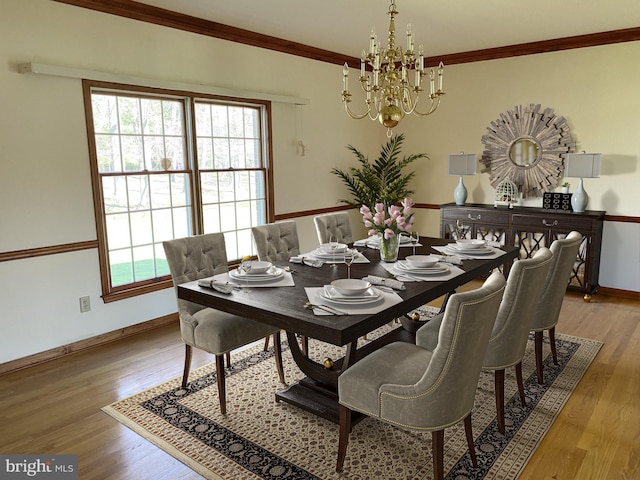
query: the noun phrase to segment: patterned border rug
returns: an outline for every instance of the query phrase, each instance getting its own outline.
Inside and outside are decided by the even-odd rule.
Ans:
[[[278,381],[272,350],[263,353],[261,345],[257,344],[232,355],[233,364],[227,371],[227,417],[220,416],[214,365],[210,364],[193,371],[187,389],[182,389],[177,378],[103,408],[110,415],[208,479],[296,479],[428,479],[432,477],[431,434],[406,431],[367,417],[355,426],[351,434],[343,474],[335,473],[339,426],[287,404],[274,402],[274,392],[282,388]],[[522,366],[528,407],[521,408],[512,367],[505,374],[506,436],[497,431],[492,372],[483,372],[480,377],[472,419],[479,468],[471,467],[462,423],[445,431],[445,469],[448,479],[516,479],[577,385],[602,345],[595,341],[557,334],[559,365],[553,365],[545,343],[545,385],[539,386],[536,381],[532,339]],[[310,353],[313,358],[340,357],[341,348],[310,340]],[[303,376],[286,349],[284,356],[286,379],[291,382]],[[368,342],[389,328],[399,328],[394,324],[368,335]]]

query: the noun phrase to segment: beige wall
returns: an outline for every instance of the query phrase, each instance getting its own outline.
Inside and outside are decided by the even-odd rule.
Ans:
[[[0,5],[0,213],[0,252],[91,240],[96,239],[81,83],[78,79],[17,73],[20,62],[38,62],[166,81],[183,82],[308,98],[309,106],[273,103],[273,144],[276,198],[277,214],[332,206],[347,193],[329,169],[353,165],[355,158],[344,146],[351,144],[373,157],[386,140],[384,129],[371,122],[348,119],[339,101],[341,67],[111,16],[46,0],[1,0]],[[585,184],[593,199],[591,206],[622,215],[640,215],[631,193],[638,187],[638,121],[632,114],[638,111],[639,43],[448,67],[444,84],[448,93],[439,112],[426,120],[406,119],[401,130],[407,133],[405,152],[426,151],[432,158],[417,164],[417,202],[442,203],[450,201],[456,179],[446,176],[446,154],[461,150],[481,152],[480,138],[488,122],[504,110],[522,103],[544,103],[569,119],[580,148],[604,152],[603,178]],[[176,310],[172,289],[108,304],[102,303],[96,250],[0,263],[1,363],[165,315]],[[638,268],[638,227],[631,237],[625,229],[611,228],[617,239],[635,245],[635,277],[611,271],[603,285],[640,291]],[[468,180],[471,201],[491,201],[492,190],[483,174]],[[438,211],[425,211],[418,214],[419,230],[424,234],[438,235]],[[310,218],[298,221],[303,248],[310,248],[317,242]],[[91,297],[92,312],[79,314],[78,298],[87,295]],[[308,149],[304,158],[296,155],[295,142],[302,133]],[[610,262],[624,263],[625,256],[618,250]],[[302,132],[297,119],[302,117]]]
[[[412,119],[404,125],[404,130],[417,149],[423,143],[433,159],[425,164],[419,174],[425,185],[424,197],[417,197],[420,202],[439,203],[452,201],[452,193],[459,179],[447,176],[447,154],[463,151],[481,156],[483,149],[481,139],[490,123],[498,118],[499,114],[518,105],[538,104],[553,108],[556,114],[566,118],[579,151],[603,153],[602,178],[585,180],[585,188],[590,195],[589,209],[604,210],[613,215],[640,216],[640,202],[632,201],[634,192],[640,185],[640,169],[637,164],[640,153],[640,94],[637,89],[640,84],[640,42],[628,43],[446,67],[445,83],[446,97],[437,113],[425,119]],[[489,183],[488,173],[464,178],[468,189],[470,202],[492,203],[494,189]],[[541,198],[526,200],[526,205],[541,206]],[[572,191],[577,185],[577,179],[568,179],[572,184]]]
[[[445,203],[453,201],[453,192],[459,178],[447,175],[447,154],[463,151],[481,156],[483,149],[481,138],[487,131],[487,126],[503,112],[517,105],[539,104],[553,108],[556,114],[566,118],[578,151],[599,152],[603,154],[601,178],[584,180],[584,186],[590,197],[588,209],[605,211],[610,215],[640,217],[640,205],[637,195],[640,184],[640,94],[638,88],[640,84],[640,42],[627,43],[468,64],[447,67],[445,81],[446,96],[440,109],[432,116],[425,119],[410,118],[403,122],[408,148],[428,152],[432,159],[422,163],[417,175],[421,188],[415,200],[425,203]],[[640,291],[640,225],[636,223],[605,222],[600,277],[600,285],[625,290]],[[490,185],[487,173],[464,178],[469,194],[468,202],[492,203],[495,189]],[[541,198],[525,199],[524,205],[541,207]],[[438,211],[428,212],[430,228],[438,219]],[[571,178],[572,191],[577,187],[578,179]]]

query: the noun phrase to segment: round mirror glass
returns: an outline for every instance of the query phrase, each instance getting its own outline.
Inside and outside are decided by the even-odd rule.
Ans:
[[[527,138],[517,138],[511,145],[509,149],[509,158],[516,166],[527,167],[534,165],[538,160],[540,151],[536,142]]]

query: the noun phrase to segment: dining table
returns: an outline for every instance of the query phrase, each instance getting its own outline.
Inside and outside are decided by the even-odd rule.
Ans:
[[[274,266],[289,269],[294,285],[253,288],[239,288],[227,293],[203,286],[197,281],[188,282],[177,286],[178,298],[244,317],[276,327],[286,332],[289,348],[295,362],[305,376],[275,393],[276,401],[283,401],[339,424],[339,407],[337,391],[338,375],[360,359],[384,345],[394,341],[415,342],[415,333],[401,327],[396,328],[372,341],[358,343],[358,339],[424,305],[443,296],[446,298],[461,286],[475,279],[486,276],[494,269],[508,266],[518,255],[518,247],[502,246],[498,256],[494,255],[490,258],[464,258],[456,271],[460,274],[440,280],[401,282],[405,289],[393,291],[395,301],[376,312],[336,315],[307,308],[309,289],[328,285],[335,280],[347,277],[347,266],[339,263],[336,269],[329,263],[308,265],[304,263],[274,262]],[[360,247],[359,252],[366,261],[353,263],[351,267],[351,279],[371,276],[382,279],[391,277],[389,265],[380,260],[380,251],[374,248]],[[308,349],[313,348],[313,341],[325,342],[344,348],[344,356],[327,363],[313,360],[299,342],[300,338],[309,339]],[[400,260],[413,253],[442,255],[440,249],[452,241],[446,239],[421,237],[418,247],[400,247],[398,256]],[[355,415],[352,421],[357,422],[361,416]]]

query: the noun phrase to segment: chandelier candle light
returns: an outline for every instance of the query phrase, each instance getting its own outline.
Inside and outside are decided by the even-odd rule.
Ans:
[[[414,41],[410,23],[407,27],[406,40],[407,45],[406,50],[395,44],[395,17],[398,13],[394,0],[391,1],[388,13],[390,18],[388,43],[387,48],[381,47],[373,30],[371,34],[368,53],[362,51],[359,82],[366,95],[366,110],[361,114],[353,113],[349,107],[352,95],[348,87],[349,66],[345,63],[343,69],[343,86],[342,99],[347,113],[351,118],[360,119],[368,116],[373,120],[378,119],[383,126],[388,127],[387,135],[391,137],[391,131],[405,115],[412,114],[419,117],[430,115],[438,108],[441,96],[445,94],[443,90],[443,74],[444,66],[441,61],[438,68],[429,70],[429,101],[426,110],[421,111],[417,108],[421,93],[424,91],[422,78],[428,74],[424,66],[423,46],[419,45],[417,57],[414,51]],[[372,72],[366,72],[368,64]]]

